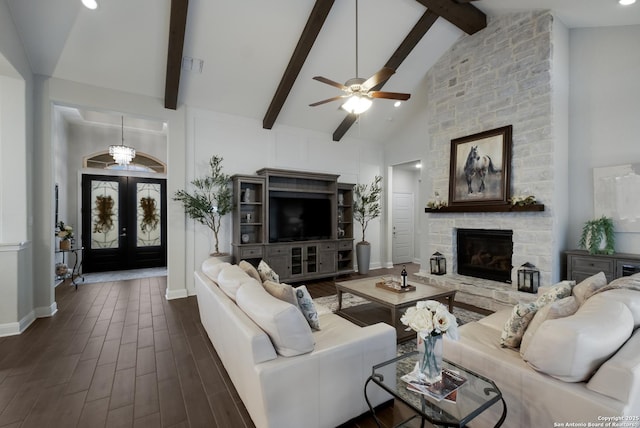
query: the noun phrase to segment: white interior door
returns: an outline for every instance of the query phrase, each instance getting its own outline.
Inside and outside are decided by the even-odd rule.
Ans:
[[[410,193],[394,193],[392,204],[392,225],[393,229],[392,234],[393,241],[392,246],[393,250],[392,257],[393,264],[412,262],[414,257],[414,195]]]

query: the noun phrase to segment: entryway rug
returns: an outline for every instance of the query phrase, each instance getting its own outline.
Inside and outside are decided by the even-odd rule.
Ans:
[[[163,276],[167,276],[167,267],[160,267],[158,268],[152,268],[128,270],[119,271],[101,272],[83,274],[84,280],[83,282],[82,277],[76,279],[79,285],[84,284],[101,283],[137,279]]]

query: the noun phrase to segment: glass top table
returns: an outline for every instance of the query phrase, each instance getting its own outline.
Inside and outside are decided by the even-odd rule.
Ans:
[[[450,427],[463,427],[473,419],[497,402],[502,402],[503,410],[501,417],[495,424],[496,428],[501,426],[507,416],[507,408],[501,392],[491,380],[446,360],[443,361],[443,369],[448,369],[465,378],[466,382],[457,390],[456,402],[452,402],[445,399],[439,401],[434,398],[408,390],[405,382],[400,379],[401,375],[410,373],[418,359],[418,352],[414,351],[374,366],[372,370],[372,374],[366,381],[364,390],[367,403],[378,426],[382,426],[375,414],[367,396],[367,385],[372,382],[389,392],[394,398],[401,401],[415,411],[417,414],[395,426],[400,427],[416,418],[421,418],[423,427],[426,420],[437,426]],[[382,375],[380,369],[394,363],[396,367],[396,376],[391,379]]]

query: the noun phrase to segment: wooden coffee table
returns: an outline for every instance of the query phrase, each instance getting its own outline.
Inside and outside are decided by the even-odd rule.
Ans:
[[[336,282],[338,302],[337,314],[361,326],[374,324],[382,321],[396,328],[398,343],[416,337],[416,333],[412,331],[405,331],[406,327],[400,322],[400,318],[407,308],[415,305],[417,301],[426,300],[435,300],[448,304],[449,312],[453,312],[453,304],[456,291],[414,282],[407,283],[415,287],[415,291],[399,293],[377,287],[376,283],[382,282],[382,277],[367,278],[340,282]],[[349,293],[367,299],[370,303],[344,308],[342,306],[342,293]]]

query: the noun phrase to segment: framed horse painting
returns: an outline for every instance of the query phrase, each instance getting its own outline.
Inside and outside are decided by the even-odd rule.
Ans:
[[[507,126],[452,140],[451,145],[450,175],[449,188],[449,206],[480,205],[498,205],[507,204],[510,197],[510,169],[512,138],[512,125]]]

